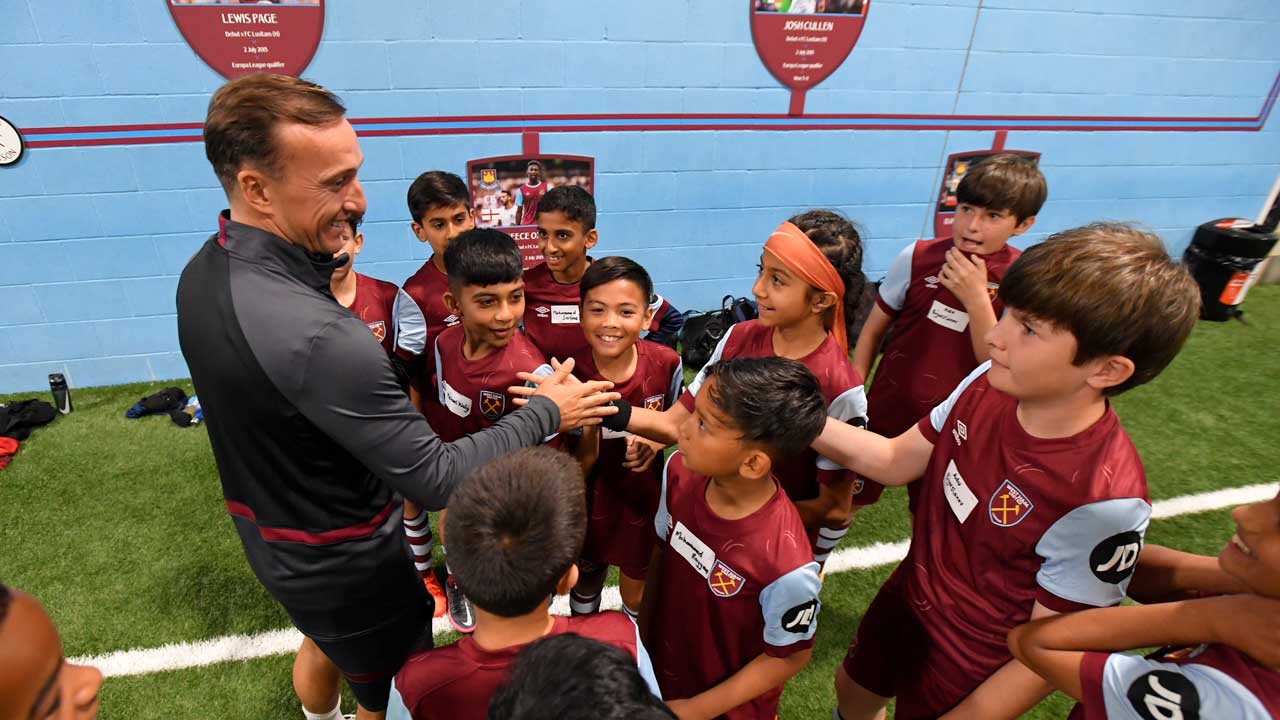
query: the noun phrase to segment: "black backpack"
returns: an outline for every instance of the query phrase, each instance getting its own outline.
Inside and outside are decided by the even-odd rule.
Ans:
[[[722,299],[722,309],[709,312],[687,311],[684,315],[685,320],[679,334],[682,360],[686,368],[701,369],[709,360],[715,348],[730,327],[736,323],[757,318],[756,303],[749,299],[727,295]]]

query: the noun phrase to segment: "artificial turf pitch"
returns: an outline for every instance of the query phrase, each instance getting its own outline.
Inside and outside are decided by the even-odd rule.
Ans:
[[[61,631],[66,655],[77,656],[287,628],[287,618],[251,575],[225,508],[204,428],[180,429],[163,416],[126,420],[123,412],[139,398],[168,383],[74,390],[75,412],[36,432],[0,476],[0,580],[41,598]],[[1174,364],[1152,383],[1122,396],[1114,404],[1144,459],[1153,500],[1277,480],[1280,463],[1280,354],[1280,286],[1254,288],[1245,303],[1247,323],[1201,323]],[[102,691],[102,718],[300,718],[290,681],[291,655],[107,680]],[[828,575],[822,594],[823,606],[813,661],[785,690],[780,716],[785,719],[829,718],[834,698],[831,677],[865,608],[892,567]],[[1215,555],[1233,531],[1228,510],[1218,510],[1152,522],[1147,541]],[[858,514],[842,548],[904,539],[910,534],[904,492],[891,489],[880,503]],[[1070,702],[1056,695],[1027,717],[1064,718]],[[45,394],[0,395],[0,402]]]

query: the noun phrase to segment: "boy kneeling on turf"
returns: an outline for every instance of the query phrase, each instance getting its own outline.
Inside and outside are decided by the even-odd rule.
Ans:
[[[550,595],[568,593],[578,579],[576,563],[587,527],[582,471],[569,455],[544,446],[516,451],[477,469],[453,492],[446,521],[451,565],[458,584],[475,605],[475,632],[455,643],[411,657],[395,677],[388,710],[388,720],[447,718],[451,720],[484,720],[491,696],[507,679],[517,655],[524,646],[546,636],[572,632],[616,645],[633,657],[656,694],[652,671],[634,623],[623,613],[612,611],[572,618],[549,615]]]
[[[1216,559],[1227,576],[1238,584],[1242,594],[1133,606],[1095,609],[1038,621],[1016,628],[1009,636],[1009,648],[1020,661],[1079,702],[1072,719],[1233,718],[1259,720],[1280,716],[1280,565],[1280,496],[1233,510],[1238,531]],[[1169,644],[1147,657],[1117,651]],[[1142,572],[1152,551],[1169,552],[1154,546],[1144,549],[1138,572]],[[1197,556],[1188,556],[1193,561],[1208,560]]]
[[[900,485],[921,478],[911,545],[907,556],[870,604],[842,667],[837,670],[838,718],[877,718],[890,698],[897,696],[896,717],[1013,718],[1031,707],[1053,689],[1011,656],[1004,640],[1011,628],[1030,619],[1121,602],[1133,572],[1151,511],[1142,464],[1107,398],[1153,379],[1175,357],[1198,317],[1197,287],[1184,269],[1172,262],[1158,237],[1122,224],[1096,224],[1060,233],[1023,253],[1005,275],[999,290],[1007,311],[986,337],[991,358],[963,380],[950,397],[903,435],[890,439],[832,421],[814,447],[824,455],[883,485]]]
[[[810,659],[820,606],[818,569],[800,515],[771,472],[775,457],[793,455],[807,447],[822,429],[826,411],[819,383],[805,365],[787,358],[735,358],[708,366],[692,412],[679,427],[679,450],[667,460],[655,526],[659,542],[651,561],[642,612],[658,680],[670,708],[681,718],[774,719],[783,684],[801,670]]]

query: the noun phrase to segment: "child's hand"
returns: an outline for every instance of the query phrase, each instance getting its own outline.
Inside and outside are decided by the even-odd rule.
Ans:
[[[1240,594],[1216,597],[1194,602],[1210,602],[1218,604],[1211,615],[1214,628],[1215,640],[1244,652],[1258,662],[1273,669],[1280,669],[1280,601],[1252,594]]]
[[[991,300],[987,285],[987,273],[985,263],[981,256],[975,254],[967,257],[960,251],[953,247],[946,252],[946,261],[939,276],[941,284],[949,290],[969,309],[984,303],[989,305]]]
[[[648,469],[661,452],[661,446],[646,439],[633,435],[626,437],[626,452],[622,466],[635,472],[642,472]]]

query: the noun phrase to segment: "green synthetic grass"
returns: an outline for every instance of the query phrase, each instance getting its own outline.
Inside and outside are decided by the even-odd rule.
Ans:
[[[163,416],[127,421],[122,414],[140,397],[164,386],[160,383],[74,390],[75,412],[36,432],[0,477],[0,580],[41,597],[60,629],[67,654],[73,656],[286,628],[288,620],[251,575],[226,511],[204,428],[179,429]],[[1153,499],[1277,480],[1280,392],[1280,286],[1252,289],[1247,304],[1249,323],[1200,324],[1177,361],[1155,382],[1117,398],[1116,408],[1144,460]],[[106,681],[102,718],[296,717],[287,656]],[[862,613],[891,567],[827,576],[814,660],[783,694],[782,718],[829,718],[833,697],[831,678]],[[1152,522],[1148,541],[1215,555],[1232,531],[1229,513],[1224,510]],[[905,539],[909,528],[904,491],[889,490],[881,502],[859,514],[843,546]],[[1061,697],[1048,700],[1027,717],[1063,718],[1070,702]],[[0,397],[0,402],[36,394]]]

